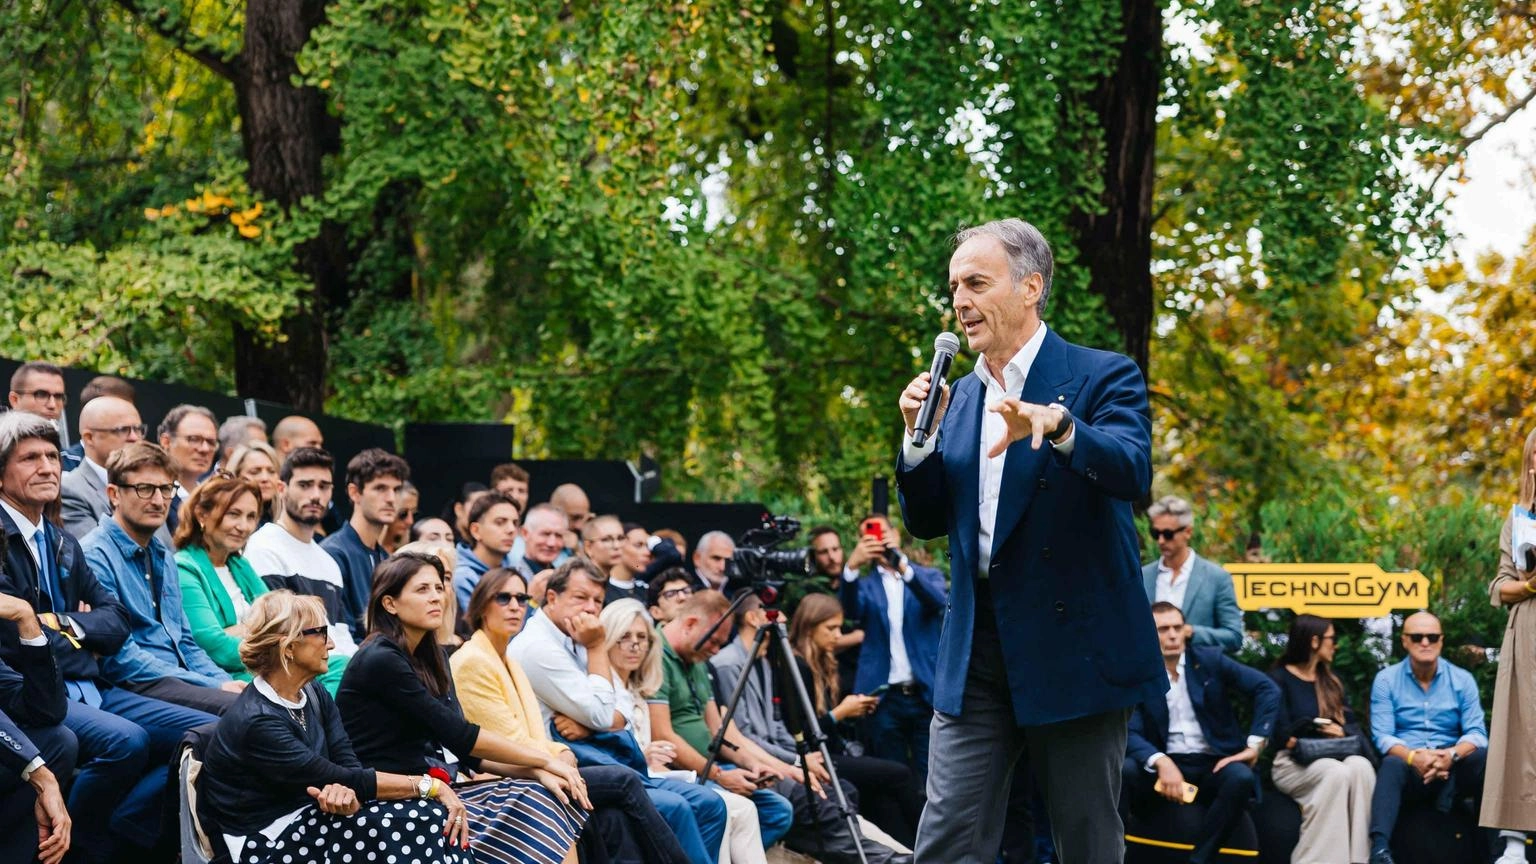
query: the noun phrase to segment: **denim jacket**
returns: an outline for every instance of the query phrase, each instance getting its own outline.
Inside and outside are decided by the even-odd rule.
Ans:
[[[192,629],[183,611],[177,570],[172,555],[159,538],[153,537],[147,550],[139,546],[110,516],[106,516],[82,541],[88,564],[104,588],[116,595],[129,614],[131,637],[116,654],[101,657],[102,676],[114,684],[150,683],[170,676],[194,685],[216,687],[232,678],[213,662],[193,638]]]

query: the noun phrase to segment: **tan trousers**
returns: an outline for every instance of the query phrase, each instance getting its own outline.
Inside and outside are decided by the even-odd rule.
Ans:
[[[1369,859],[1369,832],[1371,800],[1375,781],[1375,771],[1370,762],[1362,756],[1351,756],[1344,760],[1320,759],[1304,766],[1295,762],[1288,751],[1281,751],[1274,760],[1272,776],[1276,788],[1299,803],[1303,817],[1299,840],[1291,859],[1292,864],[1361,864]]]

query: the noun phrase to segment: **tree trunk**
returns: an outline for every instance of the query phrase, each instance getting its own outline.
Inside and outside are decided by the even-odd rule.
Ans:
[[[324,20],[324,0],[247,0],[244,43],[234,83],[240,110],[242,137],[248,165],[247,179],[253,191],[287,209],[305,197],[323,194],[322,158],[338,146],[338,125],[327,113],[324,95],[314,88],[293,85],[298,69],[294,58],[308,40],[311,31]],[[346,240],[338,226],[326,224],[316,238],[298,247],[294,267],[314,286],[299,312],[282,325],[282,340],[269,345],[238,327],[235,333],[236,387],[243,396],[291,404],[304,411],[320,411],[324,401],[328,349],[326,327],[329,312],[346,301],[349,265]]]
[[[1090,272],[1090,289],[1102,296],[1122,341],[1122,350],[1147,371],[1152,317],[1152,203],[1157,104],[1162,76],[1162,4],[1140,0],[1121,0],[1122,45],[1117,64],[1088,97],[1103,131],[1105,148],[1104,181],[1100,213],[1075,213],[1072,218],[1081,260]]]

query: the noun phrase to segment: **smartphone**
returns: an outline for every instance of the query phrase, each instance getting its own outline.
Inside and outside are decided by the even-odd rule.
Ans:
[[[889,684],[884,684],[863,695],[874,697],[881,697],[889,688]]]
[[[1333,725],[1334,721],[1330,718],[1318,717],[1313,719],[1313,723],[1317,726],[1321,727],[1324,726]]]
[[[1190,804],[1194,802],[1198,793],[1198,787],[1192,784],[1186,782],[1183,786],[1181,799],[1183,803]],[[1154,783],[1154,790],[1160,794],[1162,791],[1162,782],[1159,780]]]
[[[867,536],[871,536],[878,540],[883,541],[883,524],[878,520],[872,519],[865,522],[862,527],[862,533]]]

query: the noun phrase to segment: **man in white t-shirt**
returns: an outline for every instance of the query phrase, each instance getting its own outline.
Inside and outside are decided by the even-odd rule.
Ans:
[[[298,447],[288,455],[280,469],[279,510],[276,521],[261,527],[247,543],[244,556],[255,571],[271,585],[277,577],[285,587],[302,594],[320,597],[326,606],[334,655],[348,657],[356,652],[357,645],[342,616],[342,574],[336,562],[315,539],[316,530],[324,519],[334,491],[333,460],[327,451],[311,447]]]

